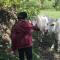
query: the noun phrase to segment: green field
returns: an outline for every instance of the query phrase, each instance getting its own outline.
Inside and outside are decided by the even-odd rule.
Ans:
[[[56,18],[60,18],[60,11],[52,10],[41,10],[40,15],[48,15],[49,17]]]

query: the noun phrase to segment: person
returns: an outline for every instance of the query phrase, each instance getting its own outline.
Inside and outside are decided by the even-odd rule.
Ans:
[[[32,23],[30,22],[32,21],[27,20],[27,13],[25,12],[20,12],[18,15],[18,20],[14,25],[12,28],[11,33],[12,46],[12,50],[15,51],[17,49],[19,54],[19,58],[20,60],[24,60],[24,53],[26,56],[27,60],[32,60],[32,31],[33,29],[37,30],[37,28],[33,27]]]

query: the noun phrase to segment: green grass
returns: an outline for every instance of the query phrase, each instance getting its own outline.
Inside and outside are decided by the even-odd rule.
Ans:
[[[52,10],[41,10],[40,15],[48,15],[49,17],[56,18],[60,18],[60,11]]]

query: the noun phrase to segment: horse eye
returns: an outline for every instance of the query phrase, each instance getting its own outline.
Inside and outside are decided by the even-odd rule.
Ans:
[[[52,26],[54,26],[54,24],[49,25]]]

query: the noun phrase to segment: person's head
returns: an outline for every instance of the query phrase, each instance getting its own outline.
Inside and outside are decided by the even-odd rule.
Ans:
[[[19,15],[17,16],[19,21],[21,19],[26,19],[27,17],[27,13],[25,12],[21,12],[17,14]]]

